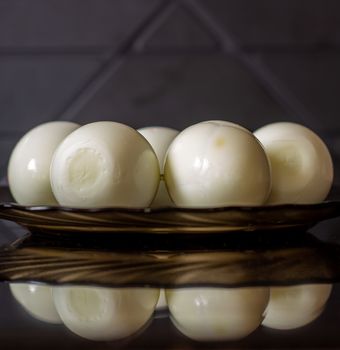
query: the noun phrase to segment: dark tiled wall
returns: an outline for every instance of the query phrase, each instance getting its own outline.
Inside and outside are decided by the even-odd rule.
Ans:
[[[336,0],[289,0],[283,1],[259,0],[86,0],[0,0],[0,146],[1,152],[0,175],[4,175],[10,150],[21,135],[34,125],[50,120],[74,120],[83,123],[101,119],[110,119],[127,123],[135,127],[150,125],[165,125],[181,129],[197,121],[212,118],[230,119],[253,129],[266,123],[279,120],[290,120],[307,124],[327,139],[336,160],[340,151],[339,95],[340,91],[340,2]]]

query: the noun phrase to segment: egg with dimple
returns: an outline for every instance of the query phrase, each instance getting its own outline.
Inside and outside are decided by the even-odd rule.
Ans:
[[[333,164],[332,159],[327,147],[320,137],[312,131],[304,126],[298,124],[287,122],[278,122],[263,127],[254,132],[255,135],[263,145],[270,160],[272,171],[272,190],[267,204],[294,203],[304,204],[322,202],[327,196],[333,183]]]
[[[10,190],[14,198],[19,204],[26,205],[56,205],[57,203],[51,189],[50,178],[50,164],[54,153],[56,149],[66,136],[79,127],[76,123],[60,121],[56,121],[39,125],[28,132],[22,137],[16,145],[11,154],[8,167],[8,180]]]
[[[62,206],[81,207],[127,207],[131,208],[148,207],[155,196],[158,189],[160,178],[160,172],[157,158],[151,146],[141,134],[124,124],[106,121],[91,123],[81,127],[72,133],[59,145],[52,160],[50,173],[52,189],[57,200]]]
[[[165,163],[164,174],[166,185],[170,196],[177,206],[184,207],[213,207],[235,205],[261,205],[267,200],[271,187],[271,175],[269,162],[263,147],[249,131],[241,127],[225,122],[212,121],[196,124],[182,131],[173,141],[168,151]]]
[[[208,341],[237,340],[247,336],[255,330],[261,323],[263,319],[263,314],[269,299],[269,289],[264,287],[253,287],[251,288],[189,288],[166,290],[166,297],[171,316],[171,320],[178,330],[191,339],[202,341]]]
[[[138,132],[142,134],[151,145],[156,153],[159,163],[161,174],[163,174],[164,164],[164,160],[168,149],[170,145],[174,138],[178,135],[178,131],[170,128],[164,127],[147,127],[139,129],[138,128]],[[173,203],[170,198],[165,185],[164,181],[161,181],[157,194],[152,203],[150,207],[156,207],[173,206]]]
[[[282,287],[270,287],[270,299],[265,313],[265,317],[262,324],[267,327],[276,329],[285,330],[297,328],[304,326],[315,320],[322,312],[331,293],[332,288],[332,284],[304,284],[306,285],[301,285]]]
[[[87,339],[101,341],[115,340],[127,337],[135,333],[144,327],[153,314],[159,295],[159,289],[143,288],[116,288],[84,287],[77,286],[73,287],[58,287],[54,288],[53,293],[55,304],[59,314],[66,327],[76,334]]]
[[[15,298],[27,312],[35,318],[41,321],[58,324],[62,322],[56,309],[54,303],[52,295],[52,288],[48,286],[31,284],[25,283],[11,283],[9,286],[12,294]]]

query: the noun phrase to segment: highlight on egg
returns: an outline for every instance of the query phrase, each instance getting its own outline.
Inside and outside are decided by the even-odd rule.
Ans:
[[[164,173],[164,162],[167,151],[170,145],[174,138],[178,135],[179,131],[171,128],[163,127],[145,127],[136,130],[143,135],[153,148],[158,158],[161,175],[165,174]],[[155,208],[160,207],[169,207],[174,206],[174,204],[169,196],[167,189],[163,180],[161,180],[157,194],[152,203],[151,207]]]
[[[200,341],[216,341],[237,340],[247,336],[255,330],[261,323],[263,319],[263,314],[269,299],[269,288],[263,287],[235,288],[198,288],[186,288],[166,290],[166,297],[171,319],[177,329],[189,338]]]
[[[9,286],[12,294],[16,300],[30,315],[39,320],[49,323],[58,324],[62,323],[58,313],[55,307],[52,295],[52,287],[43,285],[38,285],[30,283],[10,283]]]
[[[318,135],[306,127],[295,123],[285,122],[279,122],[267,125],[255,131],[254,134],[263,145],[271,163],[272,173],[272,189],[267,204],[279,204],[288,203],[309,204],[321,202],[326,198],[331,188],[333,180],[333,162],[328,148]]]
[[[184,207],[216,207],[234,205],[263,205],[268,198],[271,188],[271,175],[269,161],[262,146],[250,132],[242,127],[222,121],[206,121],[191,126],[181,132],[173,141],[169,148],[165,162],[164,175],[167,188],[170,196],[177,206]]]
[[[74,333],[89,340],[103,341],[116,340],[130,336],[146,326],[152,315],[159,297],[159,290],[150,288],[114,288],[92,287],[72,286],[70,287],[54,287],[53,294],[56,308],[65,326]]]
[[[50,181],[50,166],[53,155],[56,149],[66,136],[79,127],[76,123],[61,121],[55,121],[42,124],[32,129],[21,138],[16,145],[11,154],[8,166],[8,182],[11,193],[17,203],[24,205],[57,205],[57,202],[52,192]]]
[[[278,287],[270,287],[270,297],[268,305],[265,312],[265,317],[262,324],[267,327],[282,330],[286,330],[298,328],[306,325],[310,323],[320,316],[324,309],[332,291],[332,284],[305,284],[301,285]]]
[[[59,204],[74,207],[126,207],[131,208],[148,207],[156,195],[160,179],[160,172],[157,157],[151,146],[142,135],[132,128],[120,123],[106,121],[91,123],[81,127],[66,137],[57,149],[52,160],[50,173],[52,190]]]

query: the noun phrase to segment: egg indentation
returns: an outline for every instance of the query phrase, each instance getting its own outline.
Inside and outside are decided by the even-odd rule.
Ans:
[[[72,187],[76,188],[80,191],[90,188],[100,179],[101,175],[105,168],[104,162],[102,158],[98,153],[93,150],[89,148],[84,148],[79,150],[69,159],[68,172],[68,180]]]

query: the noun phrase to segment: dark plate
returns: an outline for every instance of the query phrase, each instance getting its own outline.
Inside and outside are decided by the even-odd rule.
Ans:
[[[193,234],[205,233],[204,234],[242,231],[246,232],[285,229],[299,229],[310,227],[323,220],[340,216],[340,201],[328,201],[317,204],[301,205],[287,205],[244,207],[231,207],[204,209],[165,208],[161,209],[132,209],[114,208],[84,209],[61,207],[33,206],[23,206],[12,203],[0,203],[0,219],[11,220],[27,228],[32,232],[59,233],[73,233],[77,232],[88,233],[97,233],[120,234],[126,232],[153,234],[176,234],[180,233]]]

